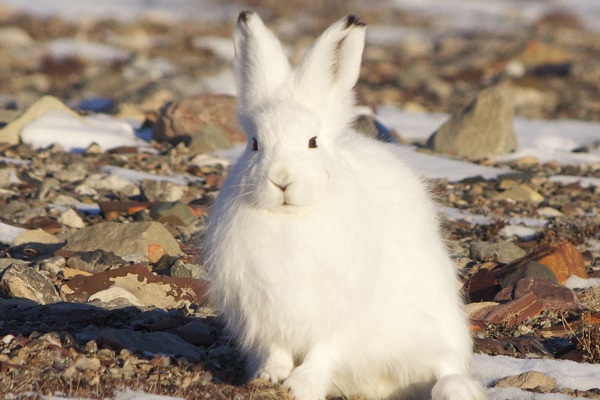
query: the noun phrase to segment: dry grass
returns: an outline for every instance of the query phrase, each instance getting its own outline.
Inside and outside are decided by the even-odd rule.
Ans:
[[[561,318],[564,328],[570,332],[572,336],[572,340],[576,342],[577,349],[582,352],[585,362],[592,363],[600,363],[600,323],[593,321],[589,312],[585,312],[581,317],[580,324],[574,329],[572,326],[561,313]]]

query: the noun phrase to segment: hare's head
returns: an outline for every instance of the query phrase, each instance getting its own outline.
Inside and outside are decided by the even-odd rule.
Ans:
[[[329,27],[318,39],[295,68],[291,66],[277,38],[265,26],[257,14],[243,11],[238,19],[234,36],[236,55],[234,66],[238,95],[238,117],[247,137],[247,149],[237,169],[244,177],[236,184],[245,185],[244,198],[260,208],[282,211],[292,211],[298,207],[311,205],[327,193],[328,182],[335,178],[332,173],[335,167],[336,140],[354,118],[354,98],[352,89],[358,79],[365,34],[365,25],[353,16],[348,16]]]

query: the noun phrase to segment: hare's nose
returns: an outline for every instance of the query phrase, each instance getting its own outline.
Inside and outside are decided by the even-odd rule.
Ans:
[[[278,188],[283,192],[285,192],[287,189],[289,185],[289,183],[282,183],[276,182],[271,179],[269,179],[272,184],[276,187]]]

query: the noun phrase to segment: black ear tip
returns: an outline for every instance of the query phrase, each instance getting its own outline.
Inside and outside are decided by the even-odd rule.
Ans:
[[[346,28],[348,28],[352,26],[365,26],[367,25],[356,16],[354,15],[350,15],[348,16],[347,17],[346,24]]]
[[[255,12],[251,11],[246,11],[248,10],[240,12],[240,13],[238,17],[238,23],[246,23],[251,15]]]

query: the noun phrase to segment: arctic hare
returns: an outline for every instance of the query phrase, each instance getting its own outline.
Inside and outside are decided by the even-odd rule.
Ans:
[[[354,101],[352,89],[358,79],[365,36],[365,24],[351,15],[330,26],[307,52],[297,67],[291,67],[279,42],[253,11],[240,13],[234,36],[236,56],[234,65],[238,94],[238,118],[247,136],[247,147],[238,162],[233,166],[217,198],[210,221],[205,251],[214,303],[222,310],[228,329],[247,358],[250,376],[283,383],[297,400],[322,400],[328,395],[362,395],[370,399],[393,398],[424,398],[462,400],[484,399],[483,389],[467,376],[472,344],[457,290],[455,272],[441,240],[434,210],[425,185],[402,161],[394,146],[365,137],[348,128],[353,118]]]

